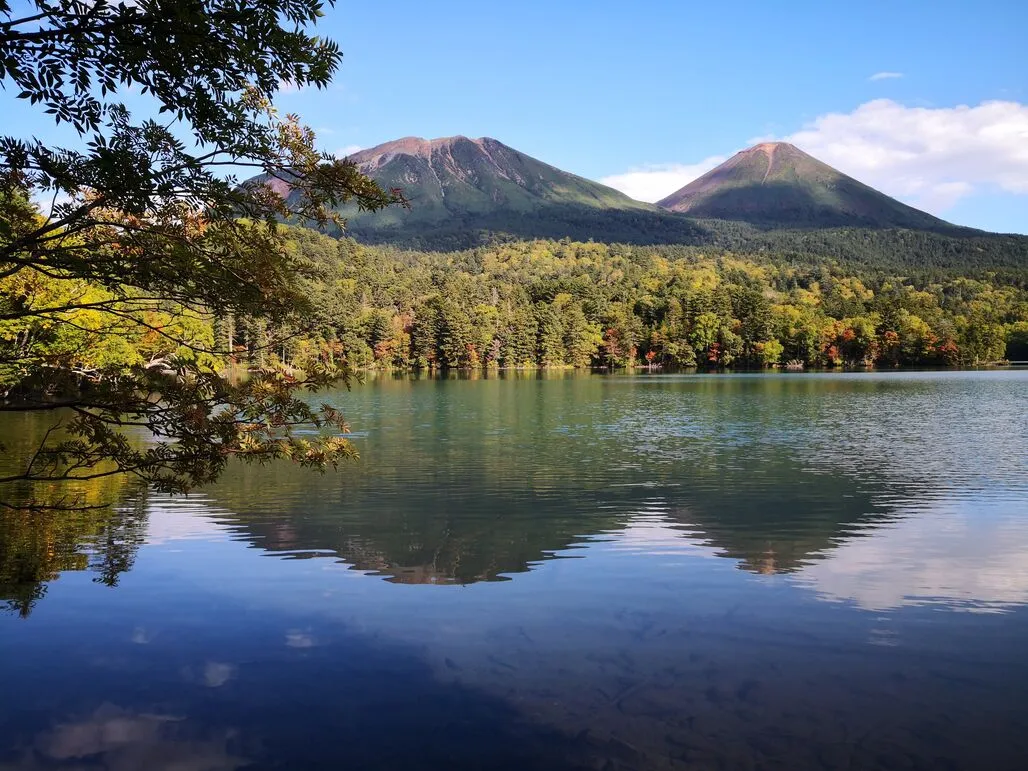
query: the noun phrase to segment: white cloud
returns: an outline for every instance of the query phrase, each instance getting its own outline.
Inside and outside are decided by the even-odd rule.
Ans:
[[[904,73],[889,71],[876,72],[867,79],[871,81],[877,81],[891,79],[898,79],[904,77]]]
[[[239,744],[232,729],[212,727],[199,721],[190,721],[180,716],[135,713],[105,703],[90,715],[74,721],[62,723],[36,736],[11,765],[0,763],[0,769],[15,768],[36,771],[58,768],[74,769],[101,768],[111,771],[132,771],[143,768],[178,769],[200,771],[228,771],[251,766],[247,759],[233,755],[229,748]]]
[[[345,158],[363,149],[362,146],[355,144],[349,144],[335,151],[334,155],[338,158]]]
[[[210,661],[206,663],[204,670],[203,681],[206,686],[212,688],[220,687],[232,679],[236,672],[236,668],[230,664]]]
[[[655,202],[674,192],[726,160],[726,156],[711,156],[695,164],[656,164],[634,169],[627,172],[602,178],[600,182],[623,192],[636,200],[648,202]]]
[[[309,648],[314,647],[317,643],[311,634],[300,630],[289,630],[286,635],[286,639],[285,643],[287,647],[296,648]]]
[[[811,587],[822,599],[851,602],[867,610],[880,611],[907,606],[932,606],[965,611],[1001,611],[1028,604],[1028,529],[1022,527],[1007,504],[976,501],[975,507],[958,504],[949,509],[937,509],[895,521],[864,536],[844,542],[821,561],[812,562],[793,577],[796,582]]]
[[[982,192],[1000,192],[1028,196],[1028,105],[1010,101],[988,101],[975,106],[962,105],[942,108],[909,107],[885,98],[864,103],[851,112],[823,114],[789,136],[754,138],[752,142],[783,139],[860,181],[919,208],[941,215],[961,199]],[[714,155],[698,163],[653,165],[604,178],[600,181],[643,201],[659,201],[725,159]]]
[[[195,539],[208,541],[219,540],[226,540],[228,536],[226,527],[212,518],[220,513],[205,496],[195,494],[190,496],[168,497],[154,498],[151,504],[151,515],[148,520],[146,543],[151,546],[172,544],[178,541]]]
[[[662,512],[652,513],[654,507],[660,508],[660,499],[651,499],[648,503],[649,510],[635,514],[622,530],[611,537],[608,548],[615,551],[662,557],[700,557],[707,558],[715,556],[715,551],[704,538],[701,532],[670,518]],[[679,517],[684,514],[684,510],[678,510]]]
[[[820,116],[799,131],[784,138],[814,156],[861,181],[920,208],[939,214],[964,197],[992,189],[1020,195],[1028,194],[1028,105],[1007,101],[988,101],[975,106],[962,105],[943,108],[908,107],[886,98],[865,103],[850,113],[833,113]]]

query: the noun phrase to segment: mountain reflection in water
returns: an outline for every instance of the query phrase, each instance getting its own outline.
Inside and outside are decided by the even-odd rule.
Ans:
[[[570,377],[468,381],[379,380],[340,395],[363,455],[360,464],[323,477],[282,465],[233,469],[219,484],[184,499],[141,494],[101,516],[52,522],[0,517],[0,590],[16,612],[0,619],[1,675],[16,699],[0,703],[0,769],[13,768],[546,768],[1021,769],[1028,746],[1028,547],[1028,372],[716,377]]]

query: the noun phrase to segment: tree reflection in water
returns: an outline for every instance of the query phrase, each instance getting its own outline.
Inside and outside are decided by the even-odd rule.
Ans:
[[[137,491],[116,505],[89,504],[83,508],[68,511],[0,508],[0,607],[26,618],[46,592],[48,584],[67,571],[89,571],[94,573],[94,582],[110,587],[117,586],[121,575],[132,568],[139,547],[145,539],[147,522],[146,495]],[[106,489],[99,496],[108,496],[112,492]]]

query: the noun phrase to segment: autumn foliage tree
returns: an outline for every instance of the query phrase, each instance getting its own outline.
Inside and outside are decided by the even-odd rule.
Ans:
[[[331,406],[312,407],[300,392],[325,386],[340,375],[339,363],[313,360],[304,373],[266,366],[239,383],[224,376],[225,357],[234,353],[231,333],[216,340],[210,331],[218,319],[258,320],[265,330],[302,330],[312,310],[303,282],[317,275],[318,266],[285,243],[278,222],[329,223],[333,209],[347,201],[372,210],[401,200],[361,174],[352,163],[318,152],[313,134],[295,115],[280,115],[272,101],[283,84],[325,88],[342,59],[336,44],[311,34],[325,4],[317,0],[36,0],[16,6],[0,0],[0,77],[6,90],[74,132],[70,147],[53,147],[31,137],[0,136],[0,410],[51,414],[46,442],[25,457],[6,457],[0,467],[0,500],[9,506],[23,504],[4,492],[23,482],[70,483],[103,475],[132,473],[159,490],[180,491],[215,478],[232,455],[256,460],[287,457],[318,468],[354,453],[344,436],[342,418]],[[153,104],[145,116],[133,116],[119,97],[130,90]],[[318,438],[300,438],[297,428],[328,427]],[[76,500],[57,498],[39,506],[76,506]],[[280,344],[268,332],[262,344],[272,351]]]

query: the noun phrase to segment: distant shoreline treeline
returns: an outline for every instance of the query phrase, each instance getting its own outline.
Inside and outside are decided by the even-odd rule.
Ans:
[[[270,328],[268,321],[164,303],[159,310],[136,310],[131,292],[118,293],[80,281],[55,281],[42,274],[23,275],[3,289],[22,303],[58,304],[72,294],[84,307],[63,312],[60,325],[37,319],[0,323],[0,343],[10,350],[0,371],[0,398],[17,401],[22,376],[18,350],[46,365],[84,373],[88,382],[142,367],[160,367],[172,372],[184,362],[218,371],[268,368],[282,364],[301,372],[345,364],[349,369],[420,370],[607,368],[715,369],[970,366],[1028,358],[1028,269],[914,267],[909,263],[871,265],[765,251],[742,255],[694,245],[648,247],[546,240],[505,242],[452,253],[424,252],[338,240],[308,229],[283,228],[288,247],[317,277],[300,279],[315,311],[300,326]]]
[[[811,368],[981,365],[1006,359],[1028,359],[1028,276],[1023,271],[975,269],[973,278],[948,267],[913,270],[909,264],[871,269],[770,254],[736,255],[695,247],[641,247],[560,241],[512,242],[453,253],[433,253],[361,245],[349,239],[335,240],[308,230],[291,231],[293,246],[322,268],[325,278],[309,285],[319,311],[306,330],[297,330],[277,351],[268,346],[269,330],[240,320],[219,323],[215,337],[229,335],[238,359],[263,364],[270,358],[300,367],[316,359],[346,360],[353,368],[438,369],[573,367],[757,368],[790,365]]]

